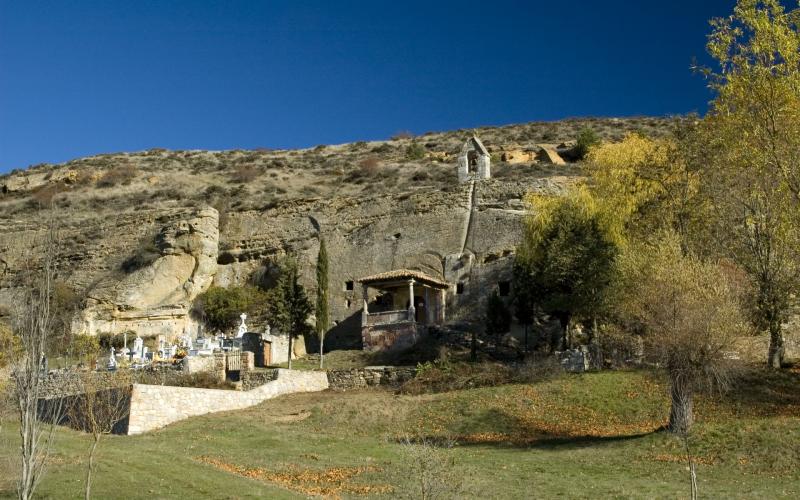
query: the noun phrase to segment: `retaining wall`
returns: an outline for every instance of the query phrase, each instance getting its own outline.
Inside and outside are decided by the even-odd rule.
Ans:
[[[416,371],[416,367],[405,367],[384,366],[380,367],[370,367],[346,370],[334,370],[328,371],[328,381],[332,390],[343,390],[383,385],[387,386],[398,387],[408,380],[414,378]]]
[[[264,401],[284,394],[321,391],[330,387],[326,373],[320,372],[278,369],[276,379],[250,391],[237,391],[134,384],[131,399],[131,410],[127,433],[132,435],[147,432],[190,417],[214,412],[236,410],[256,405]]]

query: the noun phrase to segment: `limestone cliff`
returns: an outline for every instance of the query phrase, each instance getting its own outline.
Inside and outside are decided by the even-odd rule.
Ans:
[[[193,300],[210,286],[217,269],[217,254],[219,238],[217,210],[211,208],[204,208],[195,213],[162,226],[154,240],[160,255],[148,265],[125,274],[114,272],[103,277],[87,291],[86,306],[77,319],[73,328],[76,333],[96,334],[100,332],[116,333],[131,330],[143,335],[165,334],[169,336],[184,332],[190,332],[196,328],[189,314]]]

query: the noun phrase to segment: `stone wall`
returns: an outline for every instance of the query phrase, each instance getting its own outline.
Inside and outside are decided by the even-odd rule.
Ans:
[[[70,396],[83,393],[86,387],[99,388],[111,388],[129,384],[131,379],[125,376],[121,376],[116,372],[109,372],[105,371],[97,372],[63,371],[52,371],[40,379],[40,398],[45,399],[57,397]]]
[[[327,372],[328,382],[331,389],[341,391],[352,389],[384,385],[382,386],[398,387],[408,380],[412,379],[416,374],[416,367],[397,367],[387,366],[385,367],[373,367],[345,370],[331,370]]]
[[[241,384],[241,389],[245,392],[263,385],[276,379],[278,375],[278,369],[272,369],[268,370],[246,371],[240,376]]]
[[[179,387],[140,385],[134,384],[131,402],[131,412],[127,434],[139,434],[163,427],[171,423],[191,417],[215,412],[242,409],[256,405],[264,401],[284,394],[321,391],[330,387],[325,372],[304,371],[277,369],[277,379],[259,387],[245,392],[210,389],[199,389]]]
[[[362,341],[363,349],[369,351],[374,351],[397,350],[413,346],[419,339],[424,332],[424,327],[419,327],[415,322],[407,321],[394,323],[362,326]]]

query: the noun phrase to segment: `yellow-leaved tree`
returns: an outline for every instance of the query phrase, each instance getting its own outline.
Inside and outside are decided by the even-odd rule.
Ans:
[[[679,236],[682,252],[687,253],[696,230],[707,208],[700,195],[700,174],[688,160],[695,148],[689,139],[694,120],[689,119],[676,122],[674,137],[653,139],[637,134],[629,134],[620,143],[607,143],[593,149],[588,156],[591,192],[601,206],[608,225],[617,240],[623,242],[630,239],[649,239],[665,231],[675,232]]]
[[[770,336],[767,360],[769,367],[780,368],[784,357],[782,324],[786,321],[798,283],[800,232],[800,39],[797,11],[787,13],[779,0],[739,0],[731,17],[713,20],[707,48],[720,67],[716,70],[705,69],[716,95],[699,131],[707,148],[702,160],[706,175],[704,186],[713,202],[720,245],[735,262],[749,274],[756,291],[753,310],[757,325],[768,331]]]

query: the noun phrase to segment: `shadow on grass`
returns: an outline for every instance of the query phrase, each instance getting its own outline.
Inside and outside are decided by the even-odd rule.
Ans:
[[[800,372],[793,368],[776,370],[754,365],[747,365],[739,371],[732,384],[731,389],[716,398],[718,402],[724,405],[742,409],[749,413],[764,417],[775,416],[788,412],[793,413],[800,410]]]
[[[524,422],[516,417],[498,409],[492,409],[479,413],[465,420],[453,430],[452,434],[424,435],[405,438],[412,442],[433,444],[439,446],[451,446],[455,444],[462,446],[486,446],[547,449],[584,448],[636,440],[667,431],[664,425],[650,425],[646,423],[634,423],[623,426],[617,434],[612,427],[598,426],[595,433],[583,434],[579,429],[559,431],[549,428],[548,424],[538,425]]]
[[[411,443],[422,444],[432,444],[438,446],[449,447],[456,445],[463,447],[472,446],[472,447],[483,446],[510,448],[551,450],[562,449],[575,449],[607,445],[617,443],[632,441],[667,432],[666,428],[662,426],[652,431],[632,434],[611,436],[568,436],[543,433],[536,436],[527,435],[522,436],[488,433],[484,435],[440,436],[442,435],[417,436],[408,439]],[[405,441],[399,439],[395,441],[401,443]]]

